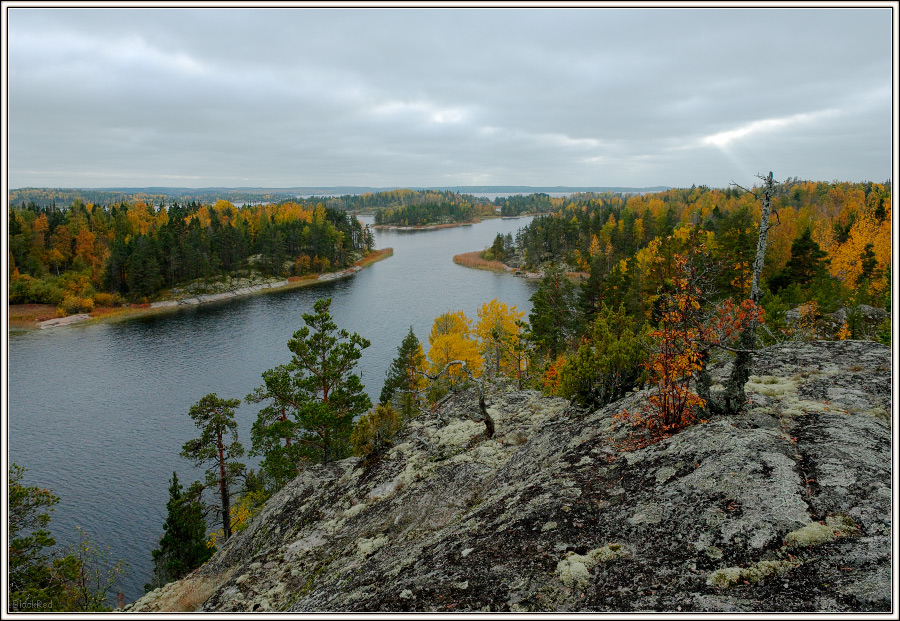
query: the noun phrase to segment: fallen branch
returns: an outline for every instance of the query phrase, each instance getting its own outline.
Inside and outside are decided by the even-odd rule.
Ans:
[[[485,434],[487,438],[493,437],[495,433],[495,425],[493,420],[487,411],[484,395],[484,391],[482,383],[479,379],[474,377],[464,360],[455,360],[447,363],[437,374],[433,375],[423,372],[422,375],[431,380],[432,384],[438,380],[451,366],[460,365],[462,369],[475,384],[478,391],[478,395],[479,407],[482,419],[474,419],[485,424]]]

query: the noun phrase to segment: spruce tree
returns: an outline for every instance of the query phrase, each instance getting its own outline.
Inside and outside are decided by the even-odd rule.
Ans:
[[[392,362],[386,374],[386,378],[381,393],[379,401],[381,405],[392,405],[407,420],[415,416],[423,400],[420,393],[424,385],[424,378],[423,374],[427,365],[422,346],[410,326],[409,332],[397,349],[397,356]]]
[[[787,263],[769,282],[771,289],[776,292],[787,287],[792,284],[796,284],[802,287],[808,286],[813,280],[825,275],[827,263],[826,259],[827,255],[813,239],[808,226],[801,235],[793,241],[791,249],[791,257]]]
[[[529,317],[530,332],[530,340],[536,344],[539,350],[551,360],[566,350],[576,331],[578,297],[576,287],[565,275],[564,271],[559,267],[554,265],[547,272],[538,289],[531,297],[532,307]]]
[[[152,551],[154,567],[153,581],[144,587],[148,591],[180,578],[201,565],[212,556],[214,549],[206,545],[206,525],[203,514],[203,508],[199,498],[199,482],[195,483],[186,492],[178,480],[177,473],[173,473],[169,489],[170,496],[167,505],[168,514],[163,527],[164,533],[158,544],[158,548]]]

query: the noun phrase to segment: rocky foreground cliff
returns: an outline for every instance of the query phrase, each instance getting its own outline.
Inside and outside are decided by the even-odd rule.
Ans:
[[[605,408],[590,412],[528,390],[491,393],[486,401],[497,428],[494,438],[485,438],[474,393],[460,394],[408,424],[382,459],[368,463],[354,458],[309,469],[271,499],[246,530],[229,540],[208,563],[183,580],[155,590],[125,609],[133,611],[480,611],[716,611],[890,612],[892,608],[891,349],[868,342],[843,341],[773,347],[757,355],[747,392],[753,402],[743,415],[714,418],[642,449],[627,451],[627,429],[612,424],[618,411],[639,409],[649,392],[637,392]],[[713,369],[714,377],[724,380],[727,364]]]

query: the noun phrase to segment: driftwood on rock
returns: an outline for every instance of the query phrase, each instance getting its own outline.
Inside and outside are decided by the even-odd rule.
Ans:
[[[485,434],[487,438],[492,438],[495,433],[495,424],[487,409],[485,400],[483,383],[479,379],[474,377],[465,360],[454,360],[449,362],[435,375],[431,375],[423,373],[433,384],[446,372],[454,365],[459,365],[476,386],[478,393],[478,401],[481,418],[476,420],[485,424]]]

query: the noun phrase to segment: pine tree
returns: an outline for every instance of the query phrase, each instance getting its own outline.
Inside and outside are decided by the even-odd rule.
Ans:
[[[163,527],[164,533],[158,544],[158,548],[152,551],[154,566],[153,582],[144,586],[148,591],[181,578],[210,558],[215,549],[206,546],[206,525],[203,514],[203,508],[199,498],[199,481],[185,491],[177,478],[177,473],[173,472],[169,490],[170,497],[167,503],[168,514]]]
[[[266,384],[247,398],[252,402],[268,400],[270,405],[261,411],[254,427],[254,453],[265,455],[264,468],[276,484],[283,484],[288,476],[300,466],[303,460],[324,463],[347,456],[350,450],[349,440],[355,418],[368,410],[372,404],[358,375],[353,372],[361,356],[361,351],[371,345],[367,339],[337,328],[329,312],[331,302],[331,298],[315,301],[313,314],[302,315],[306,326],[295,332],[287,347],[294,355],[289,363],[263,374]]]
[[[371,404],[358,376],[351,372],[360,358],[362,349],[369,346],[369,342],[355,334],[351,335],[345,330],[338,330],[328,311],[331,299],[316,301],[314,314],[303,314],[307,326],[295,332],[287,347],[294,353],[292,361],[263,373],[264,384],[246,398],[249,403],[269,403],[259,413],[251,431],[253,444],[251,454],[264,456],[261,466],[273,488],[278,489],[295,476],[305,461],[325,462],[345,456],[349,449],[349,438],[355,417],[367,411]]]
[[[49,549],[57,543],[46,528],[51,520],[50,514],[60,499],[49,490],[34,486],[23,485],[22,480],[26,469],[12,463],[9,468],[8,489],[8,552],[8,587],[11,600],[24,599],[50,599],[60,590],[51,570]]]
[[[304,458],[303,447],[299,439],[300,431],[295,413],[295,388],[289,365],[281,365],[262,374],[264,384],[245,398],[247,403],[268,403],[259,413],[251,431],[252,448],[250,454],[254,456],[263,456],[260,466],[273,487],[278,490],[297,475],[301,464]]]
[[[62,553],[51,554],[45,549],[55,545],[55,541],[45,529],[49,524],[51,512],[60,499],[49,490],[34,486],[22,485],[22,478],[27,469],[11,463],[9,470],[8,503],[9,550],[8,565],[8,578],[9,612],[35,611],[27,603],[43,603],[50,607],[38,609],[43,611],[92,612],[109,610],[106,597],[116,586],[119,579],[127,568],[122,559],[110,565],[107,550],[96,545],[81,527],[77,527],[77,540]]]
[[[205,396],[190,408],[189,414],[202,433],[200,438],[190,440],[183,445],[181,456],[192,461],[197,466],[206,466],[206,485],[217,487],[225,539],[229,538],[232,532],[230,510],[231,486],[244,469],[244,464],[236,461],[245,452],[237,437],[237,424],[234,417],[234,409],[241,404],[239,399],[222,399],[213,393]]]

